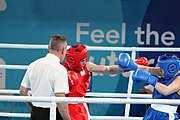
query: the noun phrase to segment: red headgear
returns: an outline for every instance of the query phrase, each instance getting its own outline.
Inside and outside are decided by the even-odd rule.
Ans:
[[[85,45],[79,44],[74,44],[76,45],[72,45],[67,51],[66,55],[66,59],[70,66],[74,69],[79,71],[83,68],[82,67],[80,63],[81,60],[84,59],[88,57],[88,51]]]

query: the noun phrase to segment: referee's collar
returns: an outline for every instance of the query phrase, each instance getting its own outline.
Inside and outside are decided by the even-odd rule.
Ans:
[[[60,62],[60,60],[56,55],[49,53],[45,56],[51,59],[53,59],[58,62]]]

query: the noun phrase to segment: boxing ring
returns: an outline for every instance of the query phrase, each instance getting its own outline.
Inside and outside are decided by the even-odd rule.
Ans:
[[[151,95],[143,94],[132,94],[133,81],[132,80],[131,75],[132,77],[132,72],[130,72],[130,75],[128,85],[127,93],[100,93],[90,92],[85,96],[95,97],[97,98],[74,98],[70,97],[66,98],[48,97],[38,97],[18,96],[10,96],[7,94],[19,94],[19,90],[0,90],[0,101],[13,102],[51,102],[52,104],[50,112],[50,120],[54,120],[53,115],[53,111],[55,108],[55,104],[56,102],[69,103],[91,103],[112,104],[125,104],[125,115],[123,116],[90,116],[90,119],[95,120],[95,119],[99,119],[106,120],[104,119],[110,120],[108,119],[115,120],[130,120],[128,119],[135,120],[140,120],[143,118],[141,117],[131,117],[129,116],[130,110],[130,104],[175,104],[180,103],[180,100],[164,99],[151,99]],[[136,53],[136,52],[141,51],[149,51],[153,52],[157,51],[176,52],[180,52],[180,48],[151,48],[145,47],[147,48],[133,47],[103,47],[91,46],[87,46],[88,50],[109,51],[130,51],[132,59],[135,59]],[[0,48],[8,48],[8,49],[12,48],[19,49],[47,49],[48,45],[43,45],[13,44],[0,44]],[[10,113],[0,112],[0,116],[5,117],[17,117],[28,118],[30,117],[30,113]],[[0,69],[15,69],[26,70],[28,66],[29,65],[0,65]],[[6,94],[7,95],[2,95],[2,94]]]

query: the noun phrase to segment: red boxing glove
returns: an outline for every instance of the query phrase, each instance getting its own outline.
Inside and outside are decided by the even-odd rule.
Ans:
[[[141,57],[134,60],[138,65],[148,66],[148,61],[146,57]]]
[[[141,57],[136,59],[135,58],[134,62],[139,65],[148,66],[148,61],[146,57]],[[131,70],[124,70],[124,72],[129,72]]]

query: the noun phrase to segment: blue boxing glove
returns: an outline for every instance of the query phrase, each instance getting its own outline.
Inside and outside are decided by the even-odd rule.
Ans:
[[[125,53],[121,53],[119,56],[118,60],[118,64],[119,68],[123,69],[124,70],[136,70],[138,68],[137,64],[133,61],[129,55],[130,54]]]
[[[138,70],[135,70],[132,76],[133,81],[136,82],[143,81],[147,83],[148,84],[150,84],[155,87],[156,84],[158,80],[158,78],[150,74],[149,72],[142,70],[136,69]]]

